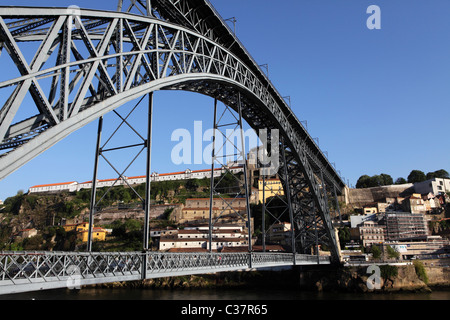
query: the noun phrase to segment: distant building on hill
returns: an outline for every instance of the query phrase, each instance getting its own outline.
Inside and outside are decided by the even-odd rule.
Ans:
[[[162,230],[154,229],[151,231],[152,239],[159,243],[159,250],[162,251],[178,252],[195,251],[199,252],[208,249],[209,245],[209,226],[205,225],[195,226],[187,227],[183,230],[175,229]],[[216,251],[220,251],[226,248],[248,248],[248,233],[241,227],[234,225],[225,225],[218,225],[213,228],[212,239],[212,250]],[[255,239],[252,240],[254,244]]]
[[[87,242],[88,240],[89,228],[89,223],[87,222],[81,222],[83,223],[73,224],[69,224],[63,225],[64,231],[69,232],[75,230],[77,234],[77,239],[79,239],[83,242]],[[100,241],[104,241],[106,240],[106,236],[108,232],[105,228],[97,227],[93,226],[92,235],[92,239],[95,240]]]
[[[88,189],[92,188],[92,181],[88,181],[80,183],[74,181],[69,182],[57,183],[36,185],[29,188],[29,193],[44,193],[61,192],[65,191],[70,192],[78,191],[84,189]],[[193,170],[188,169],[181,172],[159,174],[155,172],[151,174],[151,182],[185,180],[210,178],[211,174],[211,169],[199,170]],[[102,187],[134,185],[146,183],[146,176],[135,176],[133,177],[127,177],[116,179],[103,179],[97,180],[97,187],[101,188]],[[214,170],[214,177],[219,177],[228,170],[234,173],[244,172],[242,166],[234,166],[227,168],[219,168]]]
[[[425,194],[431,193],[436,196],[437,195],[443,194],[449,192],[450,192],[450,179],[438,178],[434,178],[425,181],[416,183],[414,184],[414,188],[416,193]]]

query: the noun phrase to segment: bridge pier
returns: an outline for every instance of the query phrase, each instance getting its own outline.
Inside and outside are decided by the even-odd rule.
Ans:
[[[92,183],[91,196],[90,208],[89,217],[88,240],[87,247],[87,251],[90,252],[92,251],[92,242],[93,222],[93,218],[95,211],[95,205],[96,193],[97,181],[98,161],[100,154],[100,148],[101,138],[103,123],[103,116],[101,116],[98,122],[97,141],[96,146],[94,164],[94,170]]]
[[[148,250],[149,242],[149,237],[150,207],[151,177],[151,158],[152,136],[152,131],[153,109],[153,92],[148,94],[148,118],[147,139],[145,145],[147,149],[146,166],[146,186],[145,209],[144,227],[143,248],[144,251]]]

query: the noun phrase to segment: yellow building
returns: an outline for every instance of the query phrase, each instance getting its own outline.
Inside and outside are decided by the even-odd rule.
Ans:
[[[265,200],[270,197],[277,196],[283,196],[284,194],[283,186],[280,180],[278,179],[266,179],[265,182],[265,189],[263,184],[263,180],[259,180],[258,183],[259,202],[261,202],[261,203]],[[264,197],[263,194],[263,190],[264,192]]]
[[[77,234],[77,238],[83,241],[83,242],[87,242],[88,240],[88,235],[89,223],[87,222],[82,222],[84,223],[74,224],[64,225],[63,227],[66,232],[76,230]],[[103,228],[99,227],[93,227],[92,237],[94,239],[92,240],[105,241],[107,232],[107,230]]]
[[[105,241],[107,232],[106,229],[99,227],[94,227],[93,230],[92,235],[92,239],[94,240],[101,241]],[[82,231],[77,231],[77,238],[81,240],[83,241],[81,242],[87,242],[88,240],[88,235],[89,231],[88,230],[84,230]]]
[[[85,231],[83,230],[88,230],[89,226],[89,223],[87,222],[82,222],[84,223],[72,224],[68,224],[63,226],[64,230],[67,232],[74,230],[75,230],[78,232]]]

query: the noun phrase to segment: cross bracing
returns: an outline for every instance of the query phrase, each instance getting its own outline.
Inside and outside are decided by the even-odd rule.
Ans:
[[[285,142],[282,147],[287,152],[285,164],[289,171],[280,172],[290,184],[290,191],[297,238],[306,251],[319,241],[329,243],[335,254],[335,240],[325,190],[333,190],[340,194],[344,184],[336,171],[275,88],[208,1],[198,0],[164,0],[137,1],[130,6],[119,1],[120,10],[124,11],[139,6],[142,16],[128,13],[62,8],[30,8],[0,7],[0,64],[12,64],[16,71],[15,75],[1,77],[0,90],[6,93],[0,112],[0,149],[4,152],[0,157],[0,178],[3,178],[74,131],[129,101],[158,90],[188,90],[211,96],[237,111],[240,106],[243,117],[253,129],[278,129]],[[25,57],[23,47],[30,44],[37,46],[32,57]],[[36,112],[31,112],[32,106],[23,102],[32,99]],[[20,118],[22,109],[27,109],[28,115]]]

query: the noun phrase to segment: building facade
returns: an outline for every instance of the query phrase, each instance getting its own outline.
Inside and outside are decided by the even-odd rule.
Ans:
[[[377,245],[383,243],[385,239],[385,226],[379,225],[380,224],[373,222],[375,221],[366,221],[362,223],[362,224],[359,228],[359,233],[361,242],[364,247],[367,246],[371,246],[375,244]]]
[[[415,192],[421,194],[427,194],[431,192],[432,194],[436,195],[443,194],[449,192],[450,192],[450,179],[438,178],[434,178],[422,182],[416,183],[414,185]]]
[[[75,230],[77,235],[77,239],[81,240],[82,242],[86,242],[88,241],[89,229],[89,223],[87,222],[81,222],[83,223],[73,224],[69,224],[63,225],[64,231],[69,232]],[[97,227],[93,226],[92,235],[92,239],[95,240],[100,241],[104,241],[106,240],[106,236],[108,232],[105,228]]]
[[[405,213],[386,213],[385,217],[386,233],[386,241],[402,241],[415,240],[426,239],[428,235],[428,230],[425,218],[423,214]]]
[[[264,182],[261,178],[259,181],[258,179],[258,186],[259,202],[264,203],[262,202],[267,201],[268,198],[275,196],[282,196],[284,195],[284,191],[283,186],[280,180],[278,179],[265,179],[265,188],[264,186]]]
[[[213,198],[212,211],[212,217],[215,222],[220,224],[229,223],[239,226],[245,226],[247,223],[247,217],[246,198]],[[190,199],[186,199],[184,207],[174,216],[174,220],[178,223],[193,223],[197,224],[201,223],[205,223],[209,221],[210,202],[210,198],[192,198]]]
[[[176,230],[172,229],[166,230],[159,230],[159,251],[188,250],[205,250],[209,248],[209,226],[198,226],[196,227],[188,227],[182,230]],[[248,247],[248,233],[241,227],[237,227],[234,225],[222,225],[214,227],[212,234],[212,250],[219,251],[223,250],[225,247],[232,248]],[[158,237],[158,231],[154,230],[152,234]]]

